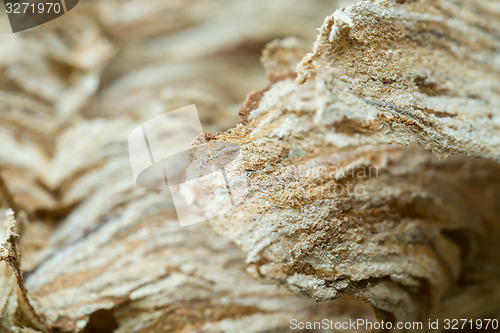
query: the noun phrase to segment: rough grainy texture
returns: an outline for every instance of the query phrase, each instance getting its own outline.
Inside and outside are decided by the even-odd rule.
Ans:
[[[4,227],[0,234],[3,238],[0,244],[0,266],[2,270],[0,276],[0,280],[2,287],[2,292],[0,300],[0,310],[2,321],[0,321],[0,328],[3,332],[12,330],[13,322],[17,326],[30,326],[44,332],[49,332],[50,329],[47,323],[34,308],[30,300],[25,286],[22,280],[22,274],[20,266],[20,255],[18,247],[18,241],[20,228],[11,208],[6,213]],[[27,331],[34,331],[28,328]]]
[[[498,314],[500,273],[498,252],[495,245],[500,239],[498,220],[500,213],[500,165],[491,161],[473,158],[457,158],[441,161],[429,152],[415,146],[373,145],[362,144],[346,147],[337,146],[334,139],[328,137],[329,126],[314,125],[313,120],[315,111],[312,85],[297,87],[291,79],[276,84],[264,96],[250,124],[219,136],[218,141],[239,143],[242,148],[245,172],[230,178],[231,186],[247,182],[250,192],[242,204],[211,223],[216,230],[236,241],[247,254],[247,261],[254,275],[268,281],[286,284],[292,290],[322,300],[338,297],[346,294],[355,295],[371,303],[385,319],[412,320],[439,314],[440,306],[447,302],[454,305],[453,315],[479,317]],[[476,304],[472,310],[467,304]]]
[[[237,110],[247,92],[265,83],[265,77],[258,59],[263,45],[277,37],[295,35],[312,42],[324,16],[339,6],[335,1],[313,1],[313,5],[298,1],[169,1],[83,1],[68,14],[34,30],[16,34],[0,33],[0,204],[1,222],[6,208],[14,208],[16,219],[11,211],[0,230],[0,332],[210,332],[286,332],[291,318],[302,320],[373,318],[371,308],[353,299],[318,305],[313,299],[296,296],[283,288],[261,285],[245,271],[244,253],[204,224],[180,229],[169,193],[159,191],[147,191],[136,186],[131,171],[126,137],[137,126],[155,116],[188,104],[197,104],[205,130],[216,131],[233,126],[238,122]],[[278,15],[285,8],[288,15]]]
[[[292,68],[294,56],[300,54],[298,43],[289,40],[271,45],[263,55],[269,78],[283,78],[262,91],[249,96],[240,114],[245,124],[218,135],[213,141],[240,144],[242,156],[227,167],[231,187],[247,183],[248,193],[242,204],[210,223],[218,232],[234,240],[246,252],[250,273],[265,282],[285,284],[293,291],[323,300],[351,294],[371,303],[380,319],[410,321],[430,317],[453,318],[486,318],[500,316],[500,255],[497,245],[500,240],[500,145],[500,93],[498,4],[486,1],[461,3],[451,1],[362,1],[327,18],[312,52],[298,66],[298,86],[287,69]],[[186,192],[204,199],[197,184],[185,187]],[[424,148],[440,156],[467,155],[441,160]]]
[[[312,321],[326,318],[336,321],[377,317],[392,320],[411,320],[434,316],[442,318],[490,318],[500,315],[500,254],[495,245],[499,240],[500,167],[498,161],[498,6],[494,1],[466,2],[461,7],[452,1],[365,1],[327,18],[311,55],[306,56],[317,24],[340,3],[327,1],[221,1],[86,1],[66,15],[36,31],[18,35],[0,34],[3,47],[0,51],[0,206],[14,208],[8,212],[0,246],[0,332],[107,332],[287,332],[291,318]],[[211,222],[213,228],[238,244],[215,234],[207,224],[180,229],[169,193],[143,190],[134,184],[126,145],[128,133],[137,125],[157,115],[188,104],[197,104],[206,130],[213,132],[236,125],[238,107],[246,92],[264,85],[264,73],[255,58],[270,39],[290,35],[302,37],[306,43],[293,38],[269,44],[262,57],[271,85],[248,96],[239,113],[244,124],[207,140],[240,144],[242,157],[225,167],[231,186],[248,185],[248,194],[242,205]],[[390,145],[414,142],[442,156],[469,155],[441,161],[419,146]],[[202,202],[206,185],[184,189]],[[283,288],[259,284],[245,270],[264,283],[281,284],[303,297],[297,297]],[[294,67],[306,55],[298,71],[300,85],[296,85]],[[337,301],[318,304],[314,301],[342,297]]]
[[[334,134],[361,134],[373,142],[395,142],[406,145],[415,142],[441,156],[461,155],[486,157],[500,161],[500,38],[500,9],[497,1],[463,1],[439,0],[435,1],[362,1],[355,5],[338,11],[326,18],[312,52],[303,60],[298,68],[298,83],[303,82],[315,72],[317,76],[318,109],[315,119],[317,123],[334,125]]]

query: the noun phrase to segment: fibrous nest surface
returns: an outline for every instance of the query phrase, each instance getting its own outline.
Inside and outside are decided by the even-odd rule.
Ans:
[[[16,217],[8,210],[1,255],[0,331],[183,332],[287,332],[291,318],[305,321],[361,318],[406,321],[436,318],[491,318],[499,316],[500,254],[495,245],[500,239],[500,111],[500,30],[498,5],[493,1],[362,1],[327,17],[310,54],[314,27],[339,5],[293,1],[267,2],[225,1],[203,2],[162,1],[90,2],[46,26],[39,34],[1,35],[3,42],[13,47],[1,54],[0,204],[15,209]],[[242,156],[227,166],[230,186],[246,184],[248,191],[240,204],[208,224],[179,229],[172,200],[166,192],[147,191],[134,185],[127,148],[127,135],[139,124],[157,115],[188,104],[197,104],[206,130],[214,132],[235,126],[239,101],[253,88],[240,110],[241,125],[207,138],[212,143],[237,143]],[[270,43],[263,52],[263,62],[270,84],[266,86],[255,57],[269,40],[290,35],[300,36]],[[185,185],[194,204],[213,194]],[[297,298],[285,289],[257,283],[246,271],[263,283],[278,284],[306,297]],[[315,300],[339,299],[316,305]],[[285,7],[289,15],[278,15]]]

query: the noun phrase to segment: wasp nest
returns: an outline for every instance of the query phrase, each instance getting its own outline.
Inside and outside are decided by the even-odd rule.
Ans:
[[[484,318],[498,315],[500,310],[500,257],[496,245],[500,240],[500,51],[498,9],[493,2],[417,1],[361,1],[326,18],[312,52],[306,55],[299,41],[289,39],[269,45],[262,58],[272,84],[263,90],[250,95],[240,113],[244,124],[218,135],[213,142],[237,143],[241,148],[242,158],[235,162],[244,172],[229,175],[229,188],[245,182],[248,187],[245,199],[236,207],[210,223],[215,230],[235,241],[246,253],[250,272],[263,282],[284,284],[294,292],[324,301],[349,294],[371,304],[379,318],[395,321],[421,320],[430,316],[449,318]],[[193,187],[193,195],[204,196]],[[298,62],[297,79],[293,69]]]
[[[0,34],[5,51],[0,51],[0,142],[0,205],[6,211],[5,228],[0,228],[0,332],[288,332],[291,318],[311,322],[325,318],[336,321],[361,318],[406,321],[427,318],[493,318],[500,314],[500,253],[495,245],[500,241],[500,18],[496,1],[400,0],[363,1],[327,17],[312,51],[308,54],[318,21],[342,2],[300,1],[171,1],[110,0],[78,4],[78,9],[44,26],[42,33]],[[238,144],[242,156],[227,166],[229,188],[247,185],[242,202],[208,224],[180,229],[169,193],[139,189],[133,181],[126,142],[128,134],[138,125],[161,113],[189,104],[198,104],[205,128],[214,132],[236,125],[237,106],[245,92],[266,84],[255,56],[269,40],[288,35],[300,36],[270,43],[261,57],[271,84],[248,96],[240,110],[241,124],[225,132],[205,137],[213,142]],[[202,201],[211,184],[200,187],[184,187],[195,203]],[[297,297],[284,288],[264,284],[279,284],[303,296]],[[207,160],[193,155],[193,165]]]

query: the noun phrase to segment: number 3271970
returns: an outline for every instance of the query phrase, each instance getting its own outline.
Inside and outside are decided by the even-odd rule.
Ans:
[[[39,14],[60,13],[62,9],[61,8],[61,4],[56,2],[41,2],[36,4],[34,3],[22,2],[24,3],[5,3],[6,9],[7,14],[34,14],[38,13]]]
[[[475,329],[491,329],[495,330],[499,328],[499,323],[498,319],[478,319],[474,320],[460,319],[444,319],[444,330],[452,330]]]

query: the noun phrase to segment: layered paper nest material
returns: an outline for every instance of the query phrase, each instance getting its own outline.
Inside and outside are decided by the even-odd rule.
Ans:
[[[266,84],[252,56],[270,39],[293,34],[306,40],[315,34],[316,18],[331,12],[339,3],[288,1],[191,1],[127,1],[83,2],[70,13],[47,25],[40,34],[0,35],[3,44],[12,46],[1,51],[0,205],[8,210],[1,244],[0,332],[90,331],[145,332],[287,332],[291,318],[302,321],[382,318],[396,322],[429,318],[494,318],[500,314],[500,253],[495,245],[500,239],[500,108],[500,10],[496,1],[363,1],[327,17],[311,54],[309,44],[293,38],[271,43],[263,52],[263,63],[271,83],[265,88],[249,95],[240,111],[241,125],[212,137],[213,142],[239,144],[242,155],[238,167],[246,171],[230,178],[229,185],[247,183],[249,191],[242,204],[207,224],[180,230],[169,193],[139,189],[133,182],[126,145],[128,133],[139,124],[159,114],[191,103],[211,112],[201,114],[206,130],[216,131],[233,126],[242,93]],[[278,284],[306,297],[298,298],[285,289],[257,283],[245,270],[263,283]],[[202,202],[205,194],[197,187],[185,189]],[[247,257],[229,240],[215,234],[212,229],[237,243]],[[335,302],[314,302],[338,298]]]
[[[291,39],[271,44],[264,53],[263,60],[272,85],[249,96],[240,113],[244,125],[220,134],[213,141],[240,144],[244,172],[230,177],[229,188],[245,182],[249,189],[245,200],[238,206],[210,223],[216,231],[234,240],[246,253],[250,272],[264,282],[284,284],[291,290],[323,301],[346,295],[355,296],[371,304],[380,318],[393,321],[422,320],[431,316],[446,318],[486,318],[499,316],[500,257],[497,245],[500,239],[500,39],[499,10],[495,2],[415,1],[361,1],[326,18],[312,52],[300,60],[301,46]],[[191,192],[202,200],[204,194],[192,187]],[[298,61],[297,79],[293,70]]]

